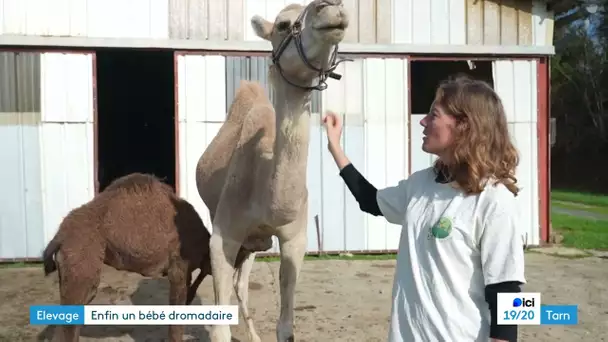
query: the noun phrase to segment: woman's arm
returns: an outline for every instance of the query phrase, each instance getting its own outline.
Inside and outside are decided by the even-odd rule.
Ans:
[[[518,335],[518,325],[499,325],[497,324],[499,312],[497,312],[497,293],[517,292],[521,292],[521,288],[522,282],[516,281],[505,281],[500,283],[490,284],[485,287],[485,298],[490,310],[491,317],[490,336],[490,342],[516,342]]]
[[[359,204],[360,209],[365,212],[375,216],[382,216],[377,200],[377,189],[365,179],[351,163],[339,145],[337,146],[330,143],[329,150],[340,171],[340,175],[351,192]]]

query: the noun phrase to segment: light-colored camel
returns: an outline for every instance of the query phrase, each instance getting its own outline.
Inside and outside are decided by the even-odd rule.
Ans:
[[[277,16],[274,23],[257,16],[252,17],[251,24],[257,35],[273,45],[273,63],[269,71],[269,79],[275,91],[274,103],[270,103],[264,90],[258,83],[245,81],[241,82],[225,122],[198,162],[196,173],[197,188],[202,199],[209,210],[212,223],[210,250],[216,305],[229,305],[234,285],[242,314],[248,327],[250,341],[260,342],[247,309],[247,294],[248,280],[256,252],[268,250],[272,245],[272,236],[278,236],[281,254],[280,271],[280,314],[277,324],[277,342],[294,341],[293,329],[295,289],[307,245],[307,220],[308,210],[307,171],[311,93],[313,89],[323,90],[327,77],[340,78],[331,71],[336,68],[337,44],[342,41],[349,19],[342,5],[342,0],[315,0],[306,7],[294,4],[285,7]],[[211,342],[229,342],[231,338],[230,326],[213,326],[211,333]],[[236,273],[233,264],[241,245],[251,253]]]

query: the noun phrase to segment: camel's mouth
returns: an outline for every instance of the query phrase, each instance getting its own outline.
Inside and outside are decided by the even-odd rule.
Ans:
[[[333,24],[327,24],[316,27],[317,30],[322,31],[342,30],[345,30],[346,28],[346,23],[344,22],[339,22],[341,23]]]

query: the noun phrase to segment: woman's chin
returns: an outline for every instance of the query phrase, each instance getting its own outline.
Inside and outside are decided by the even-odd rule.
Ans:
[[[428,138],[424,136],[422,146],[422,150],[425,152],[430,153],[429,150]]]

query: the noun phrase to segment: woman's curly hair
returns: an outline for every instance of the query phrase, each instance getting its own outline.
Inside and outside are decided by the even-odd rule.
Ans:
[[[508,129],[504,107],[500,98],[488,83],[483,81],[471,79],[467,77],[459,76],[441,83],[437,90],[434,104],[440,105],[447,113],[456,119],[455,140],[450,149],[448,161],[438,160],[435,164],[435,172],[442,172],[450,179],[456,182],[463,191],[468,194],[481,193],[488,181],[493,180],[494,184],[503,183],[516,197],[519,191],[516,183],[515,170],[519,161],[518,152],[511,141]]]

